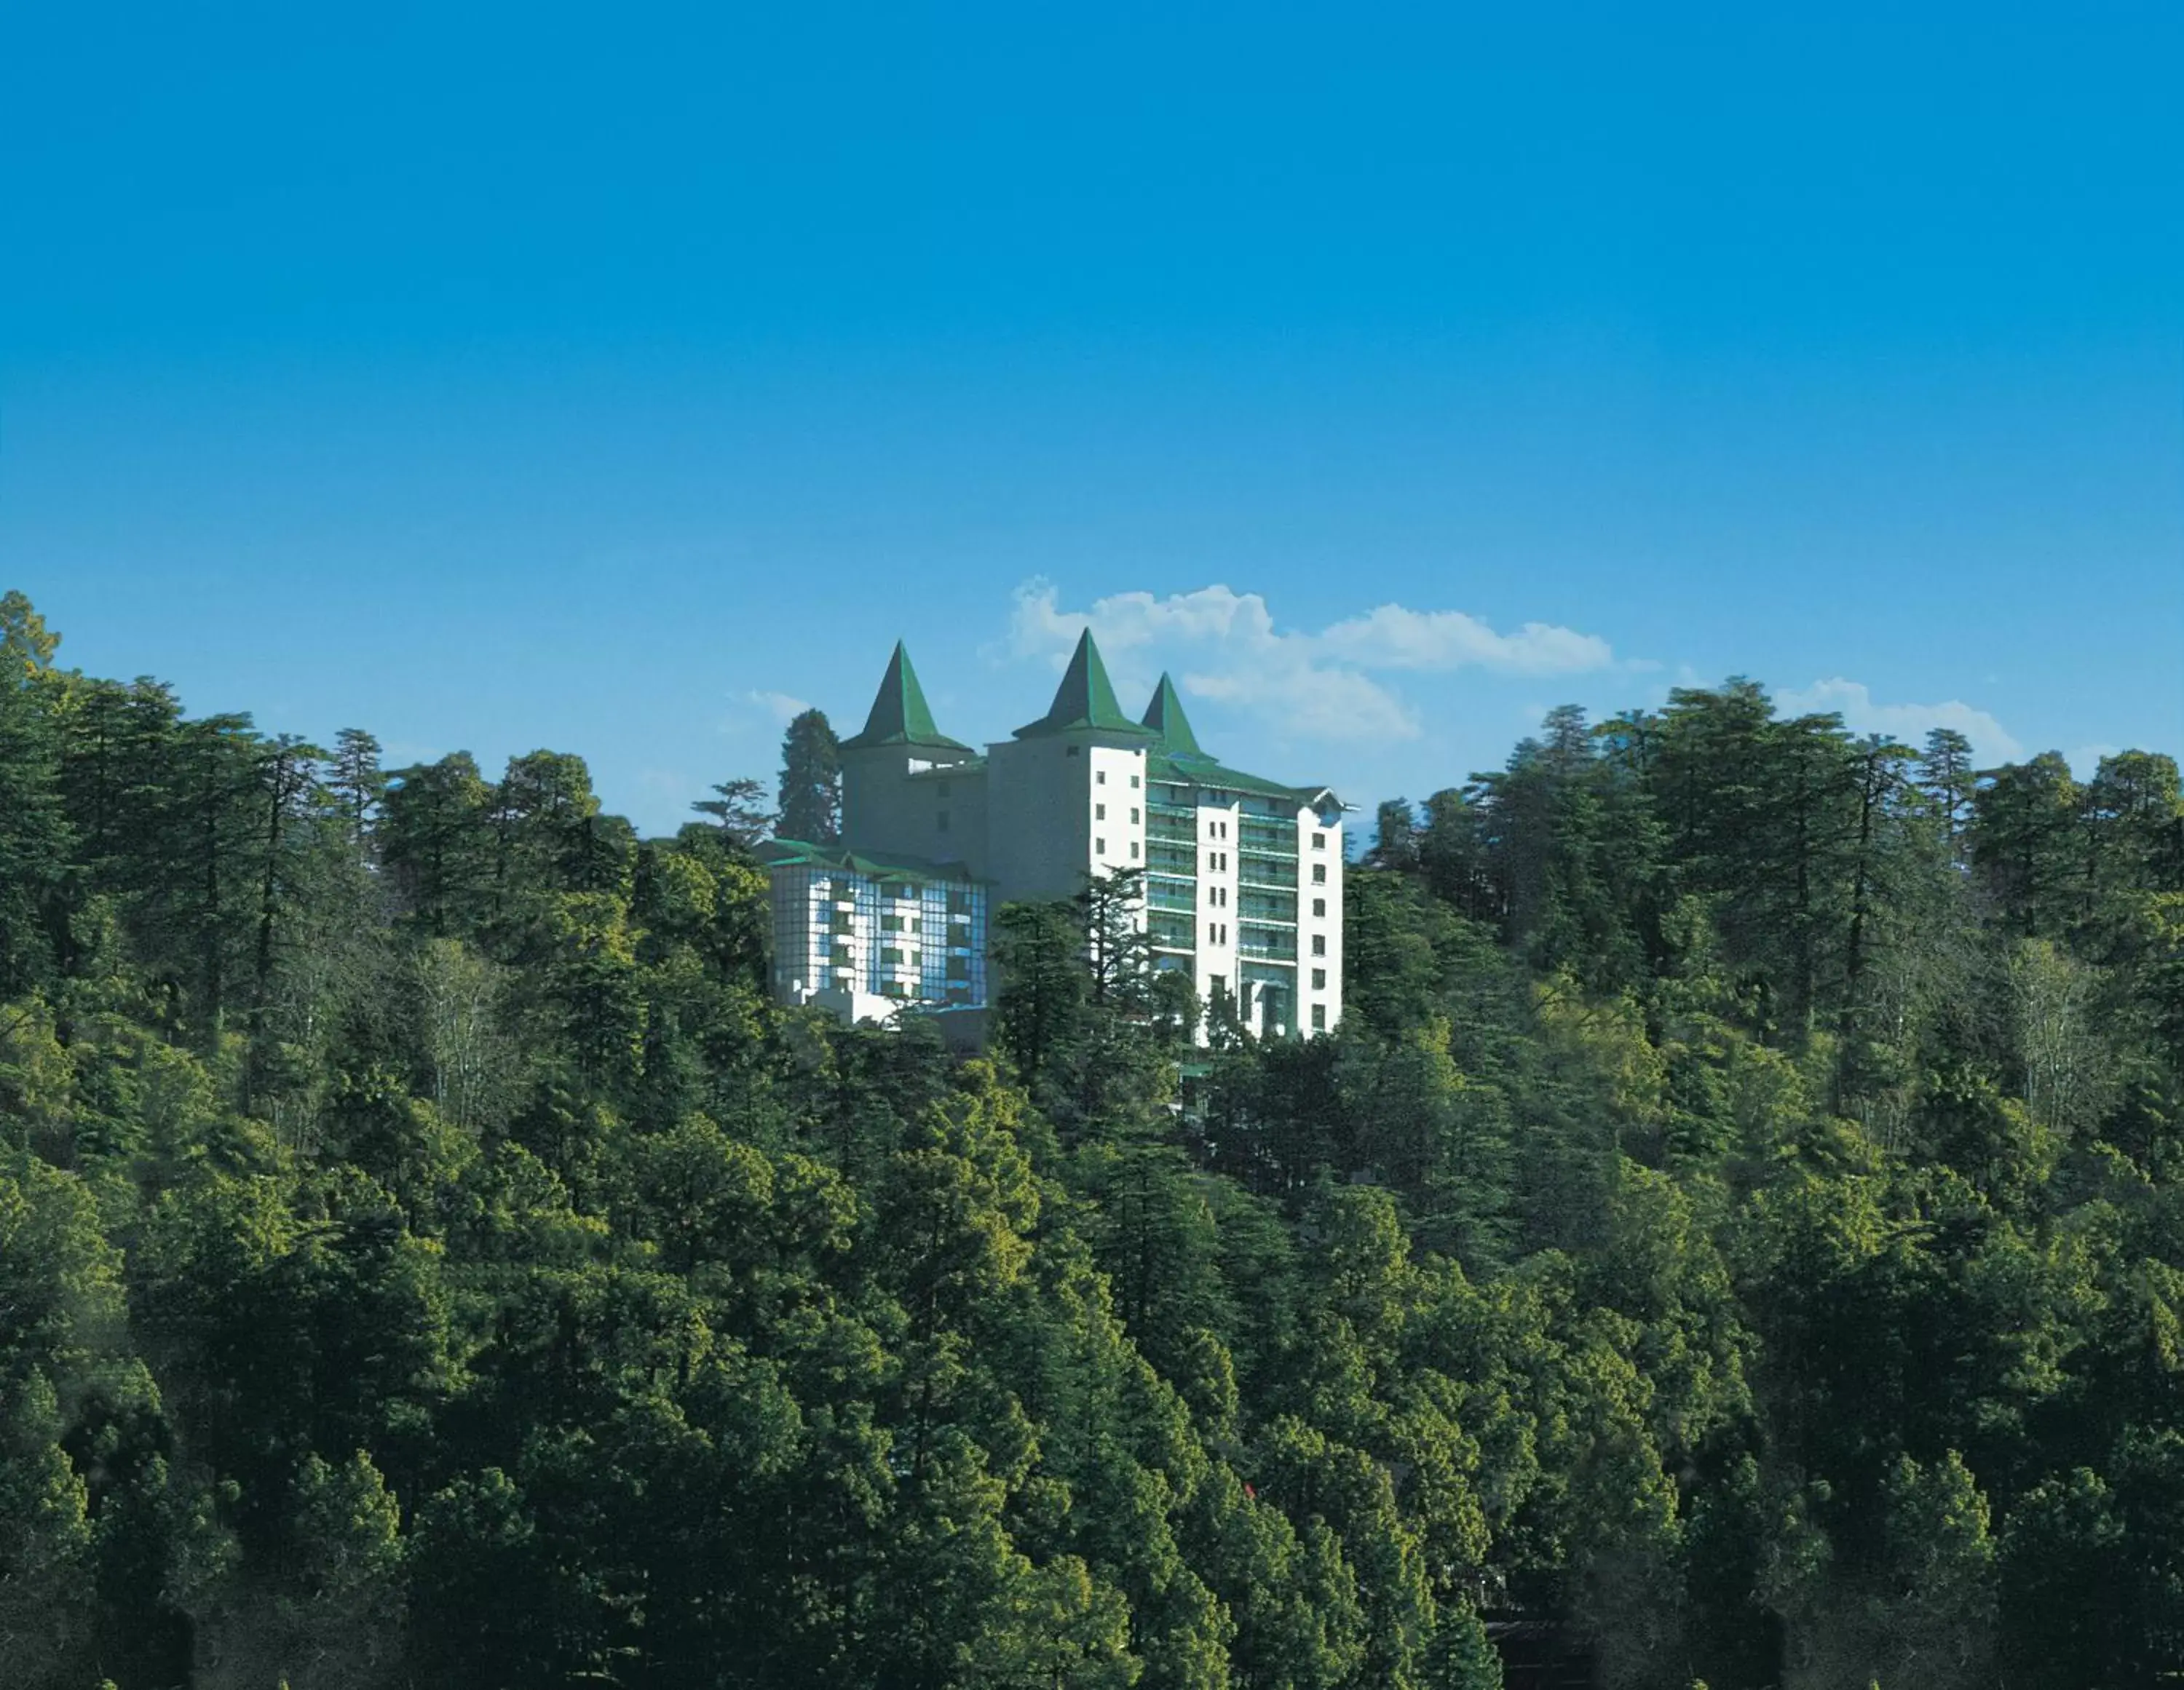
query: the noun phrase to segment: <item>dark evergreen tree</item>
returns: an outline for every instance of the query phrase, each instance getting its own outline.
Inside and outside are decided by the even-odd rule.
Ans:
[[[0,601],[0,1003],[47,978],[54,963],[55,941],[65,936],[65,882],[73,846],[58,787],[60,755],[50,706],[37,695],[54,691],[47,667],[56,643],[20,594]]]
[[[2008,765],[1990,774],[1975,794],[1968,834],[1970,858],[1978,885],[2008,923],[2025,937],[2052,937],[2062,933],[2084,909],[2082,887],[2086,853],[2080,837],[2083,803],[2077,784],[2061,753],[2048,751],[2021,764]]]
[[[692,809],[714,818],[722,835],[736,848],[746,850],[775,830],[775,817],[765,809],[763,784],[749,777],[739,777],[711,787],[715,798],[693,802]]]
[[[1364,859],[1370,867],[1398,872],[1415,872],[1421,865],[1421,840],[1415,808],[1407,799],[1397,798],[1381,802],[1375,812],[1374,842]]]
[[[832,843],[839,838],[841,803],[838,742],[825,714],[814,708],[802,711],[789,722],[784,735],[779,787],[777,831],[783,837],[809,842]]]
[[[1918,783],[1932,803],[1953,857],[1963,861],[1964,846],[1971,818],[1978,778],[1971,742],[1958,730],[1937,727],[1929,731],[1917,764]]]
[[[359,850],[365,849],[377,824],[389,779],[380,765],[381,745],[376,737],[362,729],[347,728],[340,730],[326,776],[326,786],[337,800],[353,844]]]

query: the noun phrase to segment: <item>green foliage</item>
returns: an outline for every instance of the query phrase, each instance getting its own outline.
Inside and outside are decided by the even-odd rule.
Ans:
[[[839,837],[841,806],[838,741],[823,712],[810,708],[795,715],[785,730],[777,798],[777,831],[782,837],[809,842],[832,842]]]
[[[1596,727],[1561,709],[1496,773],[1382,812],[1373,864],[1349,879],[1345,1023],[1324,1038],[1260,1041],[1217,1014],[1202,1034],[1150,964],[1129,874],[999,916],[1001,991],[990,1057],[951,1054],[929,1029],[850,1030],[766,1002],[767,887],[748,852],[760,794],[734,781],[674,839],[643,839],[600,808],[579,759],[540,750],[489,779],[466,754],[384,774],[370,734],[347,730],[329,754],[233,716],[190,718],[169,689],[61,671],[53,635],[14,595],[0,602],[0,1628],[11,1685],[566,1686],[569,1683],[1481,1690],[1561,1658],[1618,1687],[2155,1683],[2184,1665],[2184,801],[2170,759],[2124,752],[2081,783],[2053,755],[1982,774],[1946,733],[1918,754],[1819,716],[1783,720],[1756,685],[1689,690]],[[833,775],[817,713],[791,726],[781,804],[823,838]]]

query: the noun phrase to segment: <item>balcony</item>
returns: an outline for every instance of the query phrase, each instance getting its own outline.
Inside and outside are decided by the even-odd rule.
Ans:
[[[1195,922],[1192,920],[1155,915],[1148,922],[1148,941],[1154,949],[1177,952],[1190,952],[1195,949]]]

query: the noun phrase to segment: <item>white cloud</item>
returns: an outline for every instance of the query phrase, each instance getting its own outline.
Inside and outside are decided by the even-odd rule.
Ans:
[[[1264,597],[1219,584],[1162,598],[1143,591],[1110,595],[1082,611],[1062,609],[1052,584],[1036,579],[1017,589],[1006,650],[1017,658],[1044,657],[1058,669],[1084,629],[1092,627],[1110,661],[1149,690],[1152,670],[1165,663],[1188,693],[1270,710],[1288,729],[1309,737],[1335,741],[1417,737],[1421,727],[1409,707],[1368,671],[1486,669],[1504,674],[1559,675],[1610,666],[1614,658],[1606,641],[1565,628],[1533,622],[1507,636],[1462,612],[1415,610],[1390,603],[1316,632],[1279,629]]]
[[[1095,602],[1089,611],[1066,611],[1058,607],[1056,588],[1043,579],[1034,579],[1017,588],[1009,647],[1015,654],[1058,653],[1063,659],[1086,626],[1094,626],[1104,653],[1126,653],[1166,639],[1227,641],[1237,638],[1260,644],[1284,637],[1276,636],[1265,600],[1258,594],[1240,594],[1220,584],[1162,598],[1143,591],[1115,594]]]
[[[807,701],[779,692],[753,688],[745,696],[745,701],[783,725],[811,707]]]
[[[1815,681],[1811,687],[1774,693],[1777,709],[1787,715],[1837,713],[1852,731],[1884,733],[1915,746],[1935,728],[1951,728],[1964,734],[1972,745],[1976,757],[1984,765],[2016,760],[2024,755],[2023,747],[1992,714],[1957,699],[1936,703],[1883,703],[1874,699],[1867,685],[1840,677]]]
[[[1531,621],[1513,634],[1501,634],[1474,617],[1452,610],[1419,612],[1390,603],[1366,614],[1334,624],[1319,637],[1323,648],[1366,666],[1418,670],[1447,670],[1474,665],[1525,675],[1563,675],[1605,668],[1614,661],[1607,641],[1557,625]]]
[[[1226,671],[1185,671],[1178,683],[1187,693],[1255,707],[1268,707],[1287,726],[1307,737],[1333,741],[1417,738],[1421,728],[1410,709],[1370,678],[1352,670],[1290,661]]]

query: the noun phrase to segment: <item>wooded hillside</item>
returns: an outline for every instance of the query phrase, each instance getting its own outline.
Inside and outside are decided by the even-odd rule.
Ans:
[[[849,1031],[765,1000],[766,886],[729,814],[652,840],[599,809],[580,759],[539,751],[490,779],[465,754],[390,773],[365,731],[315,748],[231,715],[191,716],[168,687],[69,672],[28,603],[0,603],[0,1680],[31,1687],[977,1687],[977,1690],[1464,1690],[1501,1683],[1488,1621],[1559,1626],[1612,1687],[2137,1687],[2184,1667],[2184,807],[2170,758],[2131,751],[2081,783],[2058,755],[1984,772],[1951,734],[1908,748],[1775,710],[1741,681],[1596,725],[1561,709],[1496,772],[1380,814],[1372,862],[1349,881],[1346,1024],[1333,1037],[1260,1046],[1220,1025],[1201,1055],[1112,914],[1116,889],[1009,914],[998,1048],[965,1060],[924,1031]]]

